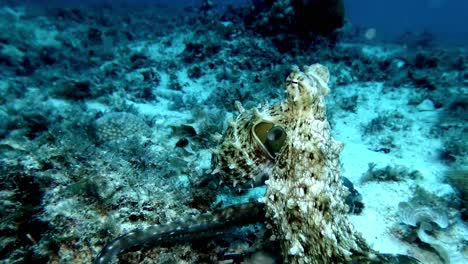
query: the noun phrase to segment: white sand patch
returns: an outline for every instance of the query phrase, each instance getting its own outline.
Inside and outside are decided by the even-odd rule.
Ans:
[[[382,84],[376,83],[370,84],[354,84],[339,88],[334,93],[342,93],[346,96],[359,95],[356,113],[343,112],[336,113],[333,131],[336,138],[346,144],[341,156],[343,167],[343,176],[348,178],[354,183],[357,190],[362,194],[365,207],[362,214],[350,216],[351,221],[373,248],[384,253],[410,254],[421,259],[425,258],[434,260],[434,256],[430,256],[424,251],[395,237],[390,231],[391,227],[399,222],[398,211],[398,203],[409,200],[413,195],[412,187],[417,185],[434,194],[441,196],[454,192],[448,184],[443,182],[444,172],[448,168],[437,159],[437,151],[442,144],[436,137],[431,137],[429,131],[438,122],[438,111],[419,111],[416,107],[407,103],[415,88],[408,87],[400,87],[393,90],[383,89]],[[377,135],[371,135],[367,138],[363,138],[362,126],[368,124],[373,118],[396,111],[403,116],[402,121],[409,126],[404,129],[392,131],[384,130],[383,132],[395,138],[397,148],[389,153],[376,152],[369,144]],[[368,169],[368,163],[376,163],[377,167],[394,166],[404,166],[411,170],[418,170],[424,178],[417,180],[408,179],[402,182],[369,182],[362,184],[360,180],[362,176]],[[466,234],[466,226],[459,225],[455,228],[462,228]]]
[[[163,46],[161,43],[151,43],[146,46],[148,53],[153,60],[167,59],[178,55],[184,51],[185,47],[185,41],[191,38],[192,34],[189,32],[178,32],[164,37],[163,38],[162,42],[170,42],[170,45]]]

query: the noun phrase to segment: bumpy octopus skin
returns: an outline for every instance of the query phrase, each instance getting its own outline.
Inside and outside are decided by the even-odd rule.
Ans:
[[[347,263],[358,257],[360,261],[374,258],[374,254],[360,235],[353,228],[346,216],[348,209],[344,202],[347,191],[341,182],[339,156],[343,146],[331,136],[329,123],[326,118],[325,97],[328,93],[329,72],[327,68],[316,63],[301,71],[296,66],[287,79],[285,87],[286,99],[279,104],[257,108],[247,111],[238,105],[240,113],[236,120],[232,121],[219,148],[215,151],[217,164],[215,171],[220,174],[223,181],[234,185],[254,182],[256,177],[266,171],[270,174],[267,184],[267,192],[265,197],[267,225],[273,232],[272,238],[280,242],[285,263]]]
[[[328,84],[330,76],[327,68],[319,64],[314,64],[301,70],[297,67],[293,67],[292,72],[288,77],[285,84],[286,98],[278,104],[246,110],[238,103],[239,115],[231,121],[222,141],[215,153],[216,164],[214,172],[219,174],[223,182],[234,185],[254,184],[259,176],[266,173],[270,175],[267,181],[267,192],[262,202],[265,202],[267,227],[271,229],[273,234],[272,239],[278,241],[281,247],[284,263],[312,264],[335,263],[387,263],[389,258],[372,250],[360,234],[356,232],[347,217],[348,207],[344,202],[348,191],[341,182],[339,154],[344,146],[332,137],[330,127],[326,116],[325,97],[330,91]]]

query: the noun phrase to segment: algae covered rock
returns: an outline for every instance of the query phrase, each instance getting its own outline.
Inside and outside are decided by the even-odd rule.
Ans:
[[[107,142],[117,140],[127,139],[133,137],[141,135],[147,135],[149,132],[149,128],[147,124],[139,117],[135,115],[130,113],[120,112],[112,112],[104,115],[96,120],[94,126],[96,139],[100,142]]]

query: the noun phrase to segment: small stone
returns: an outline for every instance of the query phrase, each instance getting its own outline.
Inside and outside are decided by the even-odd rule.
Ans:
[[[181,138],[181,140],[180,138],[176,144],[176,147],[182,148],[186,147],[189,143],[188,139],[186,138]]]
[[[415,107],[420,111],[434,111],[435,109],[434,104],[430,99],[426,99],[423,101],[418,105]]]

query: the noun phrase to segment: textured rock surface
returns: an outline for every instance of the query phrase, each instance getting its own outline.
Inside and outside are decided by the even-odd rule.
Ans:
[[[120,112],[111,112],[113,113],[108,113],[96,120],[95,125],[95,133],[98,140],[102,142],[106,142],[114,140],[125,139],[132,137],[139,134],[139,133],[146,134],[149,132],[149,128],[145,122],[139,117],[130,113]]]
[[[215,153],[217,164],[215,172],[220,174],[225,182],[234,183],[252,183],[258,175],[265,173],[269,175],[267,193],[265,199],[269,227],[273,229],[274,238],[280,241],[284,258],[286,263],[342,263],[354,260],[370,260],[374,254],[360,235],[356,233],[346,217],[347,208],[343,201],[347,191],[340,181],[339,156],[343,145],[332,138],[329,124],[326,118],[324,97],[328,92],[329,73],[327,68],[315,63],[301,71],[296,67],[287,79],[286,87],[287,99],[278,105],[246,111],[239,106],[240,114],[235,121],[231,122],[223,142]],[[269,144],[278,142],[268,140],[274,127],[279,127],[286,136],[285,140],[280,142],[282,146],[273,153]]]

